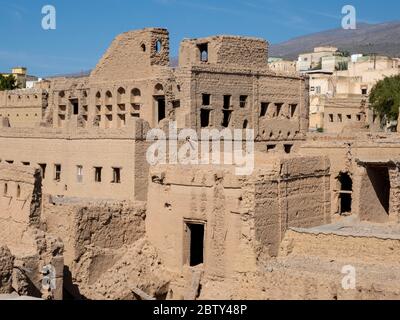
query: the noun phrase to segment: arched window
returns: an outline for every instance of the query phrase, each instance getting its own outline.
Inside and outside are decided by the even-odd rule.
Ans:
[[[112,93],[109,91],[107,91],[106,94],[105,99],[106,97],[106,105],[111,105],[112,103]]]
[[[125,97],[126,92],[124,88],[120,87],[117,92],[117,103],[120,104],[125,103]]]
[[[162,44],[160,40],[157,40],[155,44],[155,49],[157,53],[160,53],[162,49]]]
[[[141,97],[141,91],[139,89],[135,88],[131,90],[131,103],[140,103]]]
[[[154,94],[157,95],[163,95],[164,93],[164,89],[162,84],[156,84],[154,90]]]
[[[101,94],[102,93],[98,92],[96,94],[96,105],[101,105]]]

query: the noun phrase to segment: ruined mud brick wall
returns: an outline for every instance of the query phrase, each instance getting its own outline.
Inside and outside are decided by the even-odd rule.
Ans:
[[[0,187],[2,191],[0,202],[0,221],[2,229],[0,236],[1,243],[8,246],[14,252],[18,252],[19,248],[24,253],[24,246],[28,252],[32,252],[32,239],[25,234],[28,232],[27,227],[39,227],[41,210],[41,180],[39,171],[29,167],[0,164]],[[26,239],[29,242],[25,243]]]
[[[178,116],[179,122],[186,121],[184,126],[199,129],[205,125],[203,118],[208,118],[206,127],[221,129],[225,126],[238,129],[255,129],[255,135],[258,140],[294,140],[303,139],[308,127],[307,80],[297,75],[285,76],[268,70],[268,44],[265,40],[252,38],[223,36],[219,36],[200,39],[184,40],[181,44],[179,66],[175,72],[179,85],[183,89],[184,102]],[[207,49],[207,61],[201,55],[205,45]],[[226,114],[230,114],[230,121],[222,125]],[[204,94],[210,97],[204,100]],[[183,111],[187,117],[181,116]]]
[[[300,158],[294,159],[264,158],[261,167],[257,167],[253,175],[249,177],[235,176],[232,170],[227,167],[200,166],[191,168],[185,167],[160,166],[151,168],[148,198],[160,199],[148,202],[148,210],[146,222],[146,232],[152,244],[158,249],[167,268],[180,273],[188,264],[189,247],[187,241],[183,241],[187,236],[187,225],[193,223],[201,223],[205,225],[204,260],[205,275],[212,277],[228,277],[237,272],[249,272],[257,270],[257,259],[266,258],[275,255],[287,226],[313,226],[325,223],[329,217],[327,210],[329,206],[329,163],[323,158]]]
[[[254,225],[256,233],[256,238],[260,241],[264,251],[271,256],[276,256],[280,242],[285,234],[286,230],[291,227],[310,227],[325,224],[330,222],[330,181],[329,172],[330,168],[329,159],[322,157],[301,157],[296,156],[284,158],[276,164],[275,170],[277,170],[274,177],[270,177],[266,179],[255,182],[255,208]]]
[[[399,239],[389,237],[385,238],[335,235],[337,234],[312,232],[300,229],[287,231],[279,249],[278,257],[262,263],[262,268],[257,272],[242,274],[234,278],[225,279],[203,280],[199,299],[225,299],[298,300],[339,300],[400,299],[398,269]],[[342,273],[342,268],[349,265],[354,266],[356,270],[356,290],[345,290],[342,286],[343,277],[347,275]]]
[[[248,37],[230,36],[216,36],[198,39],[186,39],[182,41],[179,56],[179,65],[182,66],[195,64],[199,65],[207,63],[231,66],[238,66],[250,68],[265,68],[268,55],[268,42],[262,39]],[[207,61],[201,60],[201,51],[199,47],[206,45],[208,53],[207,57]]]
[[[41,273],[43,267],[49,264],[54,266],[56,274],[56,288],[53,294],[56,299],[62,299],[63,273],[63,244],[59,239],[41,230],[41,209],[42,201],[41,178],[39,170],[31,167],[6,164],[0,164],[0,180],[2,191],[2,196],[0,202],[1,209],[0,218],[0,242],[8,246],[15,258],[15,264],[18,267],[14,275],[16,279],[14,289],[20,294],[26,294],[38,297],[41,297],[42,282],[43,276]]]
[[[14,258],[7,246],[1,246],[0,249],[0,294],[7,294],[12,292],[12,278],[14,263]]]
[[[341,186],[339,179],[340,173],[348,173],[352,181],[352,210],[354,214],[359,215],[361,219],[369,221],[381,222],[390,221],[399,222],[399,207],[397,197],[399,188],[398,177],[399,168],[397,164],[400,157],[400,150],[397,137],[394,134],[370,136],[360,134],[357,138],[353,137],[336,138],[326,136],[324,141],[308,141],[299,147],[299,152],[303,154],[312,155],[325,155],[330,159],[331,165],[331,213],[332,217],[339,214],[339,193]],[[381,197],[385,189],[389,188],[389,209],[386,211],[382,204]],[[386,178],[380,174],[374,174],[376,167],[380,167],[387,171],[388,177]],[[389,180],[382,184],[383,179]],[[377,187],[381,182],[381,188]]]
[[[46,111],[48,103],[47,99],[48,95],[47,90],[41,89],[25,89],[23,90],[13,90],[0,92],[0,118],[8,119],[9,125],[12,127],[33,127],[37,126],[42,122],[42,118]]]
[[[148,127],[142,120],[136,119],[123,130],[111,130],[106,133],[101,130],[94,129],[64,130],[52,128],[42,128],[35,130],[19,128],[6,128],[0,129],[0,158],[3,163],[13,161],[14,164],[28,164],[39,167],[45,165],[43,183],[45,193],[55,195],[100,199],[107,199],[132,200],[136,199],[145,200],[147,179],[148,165],[144,158],[147,145],[143,138]],[[120,183],[114,182],[113,168],[120,168]],[[95,182],[95,167],[101,168],[101,181]],[[56,165],[61,165],[60,177],[55,176]],[[82,177],[78,180],[77,166],[82,166]]]
[[[71,281],[80,283],[82,286],[94,283],[101,274],[111,268],[118,259],[122,257],[128,246],[144,236],[145,204],[140,202],[118,201],[98,201],[68,198],[58,198],[49,196],[44,203],[44,225],[47,231],[56,234],[65,242],[65,264],[68,268],[72,278],[66,286],[69,290],[73,290]]]

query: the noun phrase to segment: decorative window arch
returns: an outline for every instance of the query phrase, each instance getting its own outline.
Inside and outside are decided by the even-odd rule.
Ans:
[[[117,91],[117,103],[120,104],[125,103],[126,91],[123,87],[120,87]]]
[[[154,94],[157,95],[163,95],[164,93],[164,88],[162,84],[159,83],[155,85],[154,90]]]
[[[105,95],[105,99],[106,105],[111,105],[112,103],[112,99],[113,95],[112,95],[111,91],[108,90]]]
[[[131,90],[131,103],[140,103],[141,101],[141,93],[140,89],[136,88],[135,88]]]

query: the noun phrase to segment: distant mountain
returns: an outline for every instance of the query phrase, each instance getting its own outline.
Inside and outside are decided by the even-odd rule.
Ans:
[[[92,70],[85,70],[80,72],[65,74],[59,74],[45,77],[46,79],[59,78],[77,78],[86,77],[90,75],[91,71]]]
[[[390,22],[379,24],[358,24],[356,30],[352,30],[336,29],[313,34],[296,38],[279,44],[271,45],[269,57],[280,57],[288,59],[296,59],[300,53],[312,52],[314,47],[330,45],[337,47],[343,51],[348,51],[351,53],[362,53],[366,54],[373,53],[396,57],[400,57],[400,22]]]

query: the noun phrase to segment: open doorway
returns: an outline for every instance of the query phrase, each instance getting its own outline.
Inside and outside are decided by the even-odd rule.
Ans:
[[[205,228],[205,224],[201,223],[189,222],[185,222],[185,233],[184,246],[185,250],[184,254],[185,254],[184,260],[189,266],[194,267],[200,265],[204,263],[204,244]]]
[[[376,196],[387,215],[389,215],[390,199],[390,183],[389,172],[387,167],[372,166],[367,166],[367,174],[371,182],[373,188],[375,192]]]
[[[347,173],[342,173],[338,176],[339,186],[340,184],[339,199],[339,214],[342,215],[348,214],[352,212],[352,200],[353,182],[349,174]]]
[[[79,113],[79,100],[77,99],[70,99],[70,102],[72,107],[72,111],[73,115],[78,115]]]

